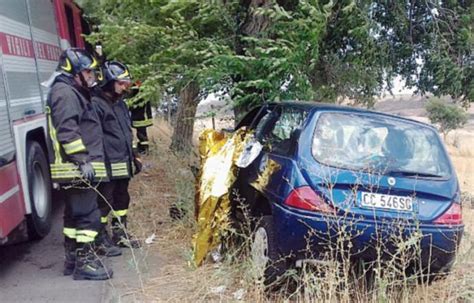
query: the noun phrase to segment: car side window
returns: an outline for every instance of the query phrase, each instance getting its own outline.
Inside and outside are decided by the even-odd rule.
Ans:
[[[239,129],[243,127],[247,127],[251,126],[252,122],[254,121],[261,110],[261,107],[259,106],[254,108],[243,117],[240,121],[235,128],[235,129]]]
[[[264,105],[262,106],[258,106],[254,108],[244,116],[240,122],[239,122],[235,128],[235,130],[245,127],[255,129],[260,123],[261,125],[262,120],[266,114],[270,112],[274,109],[274,105]]]
[[[301,128],[305,119],[307,115],[307,112],[299,109],[287,108],[282,111],[282,112],[272,131],[273,137],[278,141],[289,139],[293,131],[298,128]]]
[[[255,135],[257,140],[263,144],[268,140],[268,137],[272,130],[279,116],[278,111],[278,109],[270,110],[272,109],[267,109],[263,116],[256,126],[255,129]]]
[[[281,154],[287,154],[291,150],[292,140],[292,136],[296,135],[296,132],[301,130],[306,119],[308,115],[308,112],[302,109],[296,108],[283,108],[279,117],[271,131],[271,133],[269,137],[270,149],[273,152]]]

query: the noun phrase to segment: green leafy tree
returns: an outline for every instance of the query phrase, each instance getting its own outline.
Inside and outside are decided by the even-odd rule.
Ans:
[[[171,148],[176,151],[190,152],[191,147],[194,119],[198,102],[201,96],[220,89],[211,79],[215,74],[212,61],[214,57],[230,50],[226,46],[231,31],[221,18],[221,6],[214,6],[211,1],[175,0],[137,0],[131,1],[109,0],[83,1],[83,6],[92,23],[96,25],[96,31],[88,37],[89,41],[101,43],[108,58],[114,58],[129,64],[135,77],[144,81],[139,95],[136,99],[158,101],[164,92],[178,95],[180,99],[176,117],[177,122],[174,129]]]
[[[443,134],[446,140],[447,134],[451,131],[461,127],[467,123],[468,118],[467,114],[463,109],[458,106],[454,104],[448,104],[444,102],[438,98],[433,98],[426,104],[426,109],[431,123],[439,125],[439,129]]]
[[[474,59],[473,55],[474,43],[473,35],[474,13],[474,3],[470,0],[427,1],[423,0],[411,0],[409,1],[378,1],[374,8],[374,18],[380,25],[380,40],[388,45],[391,55],[391,65],[395,73],[401,75],[406,80],[409,87],[416,88],[419,93],[432,93],[437,96],[449,95],[458,101],[462,101],[466,105],[474,100]]]
[[[371,106],[375,97],[389,87],[395,76],[401,75],[410,87],[416,88],[421,93],[432,93],[437,96],[448,95],[466,104],[474,99],[473,37],[472,33],[473,13],[471,1],[449,1],[415,0],[405,1],[327,0],[83,0],[83,6],[93,23],[97,25],[95,33],[90,36],[90,41],[101,41],[108,56],[122,60],[130,64],[136,76],[146,81],[141,96],[157,99],[161,91],[174,92],[180,99],[172,147],[176,150],[189,150],[196,107],[201,97],[213,92],[227,93],[231,96],[237,118],[252,106],[264,102],[296,99],[329,102],[350,99]]]
[[[303,0],[297,1],[262,1],[240,1],[243,11],[234,54],[228,55],[225,67],[231,67],[227,74],[233,76],[232,89],[237,108],[242,107],[245,112],[250,105],[264,101],[277,101],[281,99],[301,99],[332,102],[347,98],[371,106],[375,97],[386,88],[390,89],[394,76],[401,75],[408,85],[422,94],[431,93],[437,96],[448,95],[465,104],[474,100],[474,69],[472,24],[474,11],[471,1],[366,1],[362,0],[320,1]]]
[[[287,99],[311,100],[323,102],[332,102],[346,98],[353,99],[371,105],[374,96],[382,91],[384,84],[393,76],[389,71],[390,64],[386,44],[378,43],[371,29],[377,24],[369,16],[372,1],[323,1],[300,0],[296,1],[240,1],[244,12],[237,36],[235,52],[225,57],[225,67],[229,68],[227,74],[232,76],[231,94],[236,102],[236,115],[253,105],[267,101],[277,101]]]

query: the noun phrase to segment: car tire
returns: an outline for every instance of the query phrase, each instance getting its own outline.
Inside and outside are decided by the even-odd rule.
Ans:
[[[268,286],[272,284],[278,283],[279,278],[282,277],[288,268],[286,258],[282,257],[278,249],[275,232],[273,226],[273,220],[272,216],[262,216],[257,223],[250,250],[253,266],[256,272],[256,276],[258,280],[263,280],[264,285]]]
[[[27,215],[28,233],[29,237],[31,240],[44,238],[48,234],[51,228],[52,215],[51,180],[48,166],[48,162],[44,151],[41,145],[35,141],[27,141],[27,151],[26,156],[29,193],[31,209],[31,214]]]
[[[437,259],[432,262],[434,263],[430,265],[429,270],[426,267],[425,271],[429,273],[427,281],[429,283],[431,283],[437,280],[441,280],[446,278],[451,271],[454,264],[455,259],[451,257],[451,259],[448,263],[444,260],[439,260]]]

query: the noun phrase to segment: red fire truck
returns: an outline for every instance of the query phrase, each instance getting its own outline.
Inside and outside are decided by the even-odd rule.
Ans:
[[[88,28],[81,16],[81,9],[71,0],[9,0],[0,2],[0,244],[14,241],[15,235],[27,233],[30,238],[42,238],[49,232],[51,225],[52,194],[46,144],[47,136],[46,118],[44,113],[47,91],[41,84],[49,78],[55,69],[61,50],[70,46],[84,47],[85,43],[81,35]]]

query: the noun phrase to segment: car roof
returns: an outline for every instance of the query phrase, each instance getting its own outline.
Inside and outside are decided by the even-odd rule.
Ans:
[[[328,111],[339,111],[359,113],[370,114],[375,114],[380,116],[384,116],[401,120],[422,125],[437,130],[432,125],[412,119],[400,116],[367,109],[340,105],[320,102],[314,101],[283,101],[276,103],[277,102],[268,103],[268,105],[273,106],[277,105],[287,107],[295,107],[311,111],[327,110]]]

